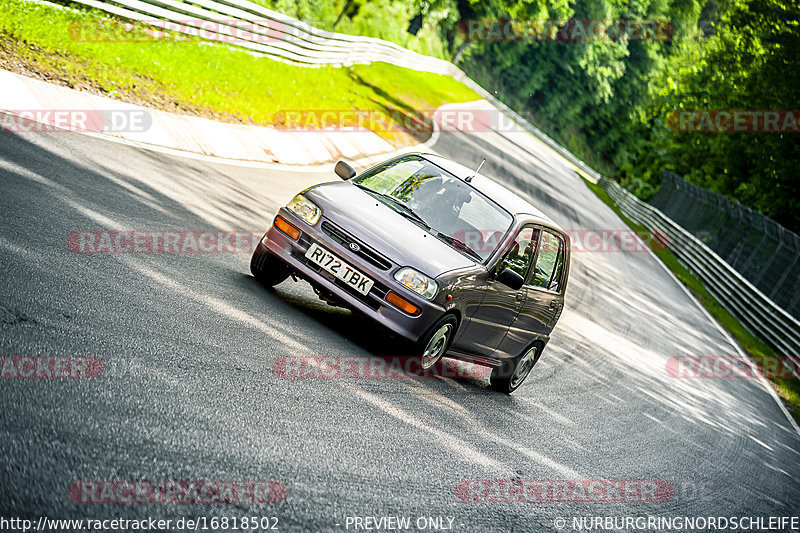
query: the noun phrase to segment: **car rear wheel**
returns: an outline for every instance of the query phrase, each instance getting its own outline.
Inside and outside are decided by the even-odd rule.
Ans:
[[[490,379],[491,387],[495,390],[508,394],[516,390],[524,381],[528,376],[541,355],[541,348],[539,344],[533,344],[523,352],[524,353],[513,361],[492,369]]]
[[[421,366],[423,370],[427,370],[433,367],[441,358],[448,349],[453,338],[457,327],[457,320],[455,316],[448,314],[443,317],[433,325],[423,337],[417,342],[417,351],[419,354]]]
[[[265,252],[261,252],[257,249],[253,254],[250,265],[251,272],[257,281],[266,286],[271,287],[280,283],[286,279],[290,273],[286,265],[272,254]]]

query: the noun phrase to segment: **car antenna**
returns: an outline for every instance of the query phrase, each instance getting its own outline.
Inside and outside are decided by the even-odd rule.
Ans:
[[[485,157],[484,159],[483,157],[482,161],[472,176],[468,176],[464,179],[468,184],[474,177],[474,176],[478,174],[483,165],[486,161]]]

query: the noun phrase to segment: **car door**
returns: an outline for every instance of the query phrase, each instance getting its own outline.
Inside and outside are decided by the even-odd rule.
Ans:
[[[533,266],[524,287],[526,293],[522,307],[509,331],[509,336],[513,331],[521,337],[513,346],[504,344],[504,349],[515,355],[522,351],[532,339],[534,334],[549,335],[563,310],[566,254],[566,241],[560,233],[547,229],[540,230],[539,244]]]
[[[453,347],[459,351],[481,355],[489,355],[495,351],[516,319],[523,305],[525,297],[525,289],[515,290],[495,280],[486,281],[483,300],[465,326],[464,331],[454,340]],[[531,224],[519,230],[505,255],[494,271],[499,272],[504,268],[508,268],[518,273],[524,278],[528,275],[535,251],[539,231]]]

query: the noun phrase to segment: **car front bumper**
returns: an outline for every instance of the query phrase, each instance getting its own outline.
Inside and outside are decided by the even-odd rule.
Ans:
[[[392,274],[405,265],[392,265],[386,270],[378,268],[355,254],[321,230],[323,221],[336,225],[324,217],[313,226],[308,225],[288,210],[281,208],[278,215],[302,232],[296,241],[272,225],[258,244],[256,253],[270,253],[286,264],[292,271],[308,281],[318,289],[333,295],[347,306],[374,320],[390,330],[405,338],[415,342],[443,315],[445,309],[439,305],[409,291],[395,281]],[[328,250],[374,281],[373,287],[365,297],[304,257],[305,253],[314,242]],[[420,308],[421,312],[413,317],[385,300],[385,296],[390,290]]]

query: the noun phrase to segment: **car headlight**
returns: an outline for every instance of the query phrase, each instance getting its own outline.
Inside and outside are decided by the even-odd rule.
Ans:
[[[394,277],[398,282],[414,292],[418,293],[428,299],[432,299],[436,294],[438,290],[438,285],[434,280],[423,274],[409,267],[403,267],[394,274]]]
[[[287,205],[286,208],[292,212],[308,224],[313,226],[319,219],[321,215],[321,209],[316,205],[301,194],[297,194]]]

